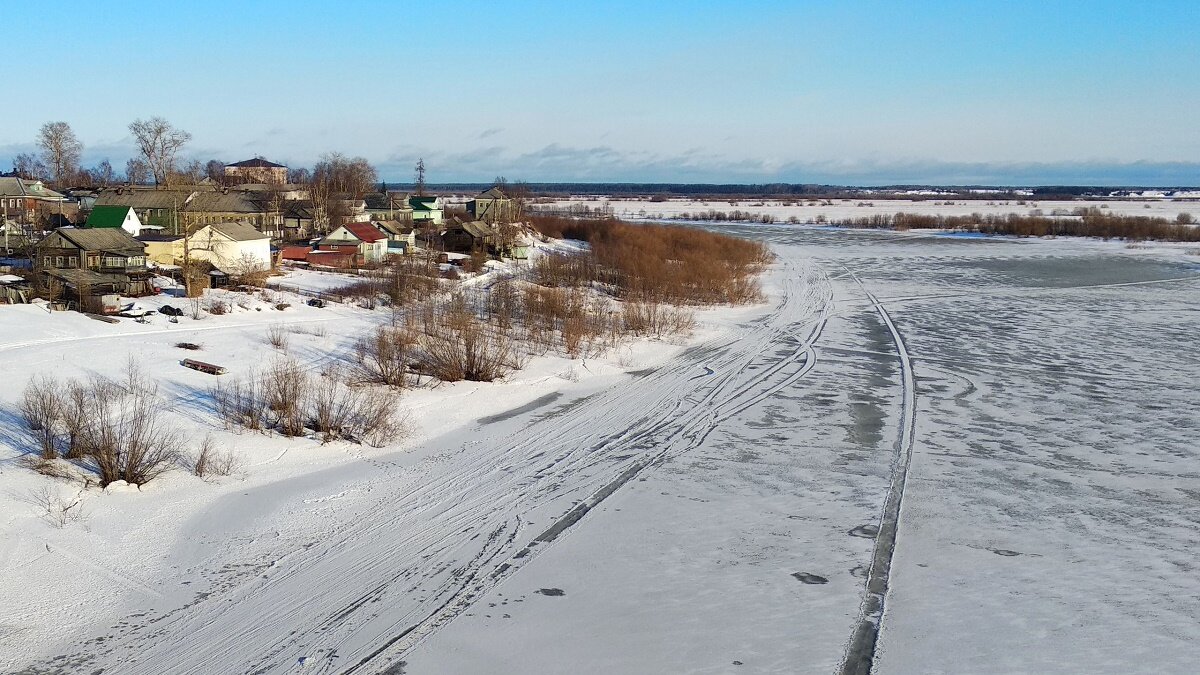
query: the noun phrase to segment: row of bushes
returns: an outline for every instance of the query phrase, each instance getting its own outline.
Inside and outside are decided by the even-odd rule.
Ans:
[[[94,376],[88,380],[59,380],[46,376],[35,377],[27,384],[19,404],[26,429],[36,446],[41,459],[48,462],[62,458],[75,461],[80,467],[94,472],[101,487],[120,480],[139,485],[152,480],[185,458],[186,438],[163,420],[161,400],[156,386],[131,365],[123,382]],[[206,440],[200,452],[200,467],[195,469],[199,476],[215,467],[228,466],[233,462],[218,457],[210,441]],[[44,464],[43,471],[53,471],[53,464]]]
[[[1186,242],[1200,242],[1200,228],[1192,224],[1190,216],[1183,214],[1173,221],[1161,218],[1112,214],[1097,208],[1077,209],[1071,217],[1026,216],[1017,214],[995,215],[972,214],[967,216],[940,216],[903,213],[875,215],[831,222],[836,225],[859,228],[909,230],[914,229],[950,229],[1002,235],[1093,237],[1107,239],[1148,240]]]
[[[762,243],[692,228],[652,224],[634,225],[614,219],[567,218],[556,216],[533,216],[531,225],[547,236],[582,240],[590,244],[589,251],[564,258],[560,256],[545,256],[535,265],[535,280],[544,285],[561,286],[591,286],[611,293],[621,300],[678,305],[739,304],[757,301],[762,297],[756,276],[772,258],[767,246]]]
[[[267,432],[274,430],[283,435],[292,437],[306,435],[311,432],[319,435],[323,443],[341,439],[379,447],[403,434],[403,424],[397,417],[398,396],[390,389],[358,386],[336,368],[317,374],[305,370],[294,358],[278,358],[260,373],[251,372],[245,379],[224,381],[213,388],[212,395],[218,417],[230,428]]]

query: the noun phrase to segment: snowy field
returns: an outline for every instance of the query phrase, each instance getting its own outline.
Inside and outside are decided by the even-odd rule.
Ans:
[[[730,213],[734,211],[774,217],[776,222],[785,222],[794,217],[801,223],[832,222],[881,215],[901,213],[938,216],[1001,215],[1068,215],[1080,208],[1097,208],[1111,214],[1165,218],[1173,220],[1181,213],[1187,213],[1200,222],[1200,198],[1193,196],[1186,199],[1125,199],[1077,201],[1037,200],[1031,197],[1024,200],[969,200],[942,198],[932,198],[920,200],[882,199],[838,199],[786,204],[779,201],[754,199],[726,200],[671,199],[655,203],[648,199],[572,198],[536,205],[540,209],[565,209],[581,206],[597,209],[608,208],[618,217],[627,218],[672,219],[685,214],[694,215],[714,211]]]
[[[270,359],[269,326],[290,327],[289,351],[315,364],[346,354],[354,334],[388,316],[343,306],[271,308],[286,293],[200,321],[107,324],[32,307],[0,307],[0,371],[5,375],[0,451],[0,671],[24,673],[607,673],[837,672],[878,628],[874,673],[1191,673],[1200,659],[1200,511],[1199,402],[1200,257],[1183,245],[1136,248],[1094,241],[1000,239],[732,224],[718,229],[770,241],[780,259],[764,280],[769,302],[758,307],[706,311],[688,344],[640,343],[602,360],[539,359],[504,383],[447,386],[405,394],[412,438],[384,449],[224,432],[203,401],[212,377],[178,367],[177,340],[203,343],[202,358],[243,370]],[[176,471],[144,488],[84,494],[88,518],[56,528],[41,518],[26,496],[43,485],[72,489],[20,466],[13,403],[33,372],[118,372],[133,353],[174,397],[178,422],[245,455],[244,471],[209,483]]]

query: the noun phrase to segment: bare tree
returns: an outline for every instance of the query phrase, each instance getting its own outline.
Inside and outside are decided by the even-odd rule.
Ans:
[[[175,164],[175,157],[180,148],[191,139],[191,134],[181,129],[177,129],[161,117],[153,117],[147,120],[136,120],[129,125],[129,129],[135,140],[154,178],[156,186],[166,182]]]
[[[42,180],[48,178],[49,171],[44,163],[39,158],[34,155],[26,153],[22,153],[15,156],[13,161],[14,171],[19,177],[29,180]]]
[[[222,184],[225,182],[224,163],[215,159],[211,159],[204,166],[204,171],[206,176],[215,183]]]
[[[78,174],[82,145],[75,135],[68,123],[59,121],[46,123],[40,129],[37,140],[37,144],[41,150],[43,161],[50,171],[56,185],[61,185]]]
[[[107,186],[115,182],[115,171],[108,159],[103,159],[91,172],[91,182],[102,187]]]
[[[132,184],[144,184],[150,177],[150,170],[145,161],[136,158],[132,158],[126,162],[125,172],[127,181]]]

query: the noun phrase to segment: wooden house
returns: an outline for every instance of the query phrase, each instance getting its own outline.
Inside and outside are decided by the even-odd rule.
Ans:
[[[84,229],[64,226],[52,232],[35,246],[34,268],[46,288],[52,291],[57,286],[65,290],[64,296],[78,302],[82,308],[92,310],[103,295],[141,296],[153,293],[146,259],[145,246],[121,228]]]

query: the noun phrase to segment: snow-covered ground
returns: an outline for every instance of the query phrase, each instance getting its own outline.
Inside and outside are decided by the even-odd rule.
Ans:
[[[1199,491],[1197,465],[1200,258],[1185,246],[969,237],[729,224],[718,229],[770,241],[780,258],[766,278],[766,306],[705,311],[688,346],[644,342],[600,360],[539,359],[504,383],[449,385],[404,396],[414,436],[386,450],[223,432],[203,401],[212,377],[178,367],[177,341],[200,342],[202,357],[240,371],[269,360],[268,326],[290,325],[289,352],[314,363],[346,353],[353,334],[386,316],[347,306],[270,308],[275,296],[201,321],[108,324],[31,307],[0,307],[0,400],[8,411],[34,372],[118,372],[132,352],[175,398],[179,423],[215,436],[247,458],[241,474],[207,483],[179,471],[136,491],[85,494],[88,518],[58,529],[41,520],[25,495],[51,481],[15,462],[16,419],[4,416],[0,481],[0,671],[34,672],[211,673],[834,672],[857,644],[851,636],[877,624],[867,589],[887,590],[875,659],[876,672],[1192,672],[1200,654]]]
[[[756,215],[771,215],[778,222],[785,222],[794,217],[801,223],[832,222],[881,215],[900,213],[941,216],[996,215],[1039,215],[1070,214],[1080,208],[1097,208],[1113,214],[1174,219],[1181,213],[1187,213],[1200,222],[1200,199],[1119,199],[1096,201],[1069,201],[1037,200],[1031,197],[1024,200],[960,200],[931,198],[919,200],[881,199],[846,199],[803,201],[787,204],[773,200],[746,199],[719,201],[714,200],[674,199],[657,202],[646,199],[614,199],[598,197],[566,199],[540,204],[535,208],[562,209],[584,206],[594,209],[610,209],[615,216],[626,218],[667,219],[716,211],[729,213],[739,211]]]

